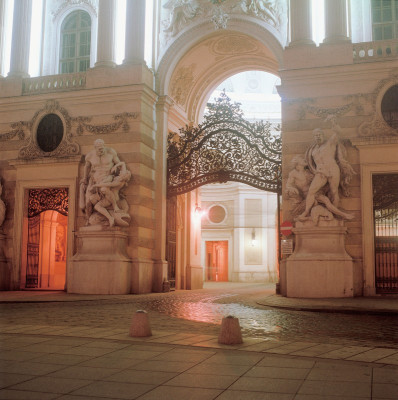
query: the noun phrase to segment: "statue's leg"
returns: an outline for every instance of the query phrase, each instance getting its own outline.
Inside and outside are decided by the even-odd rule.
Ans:
[[[106,208],[101,205],[100,203],[96,203],[94,207],[94,209],[103,215],[108,219],[110,227],[114,226],[115,222],[114,218],[111,215]]]
[[[304,212],[300,215],[299,215],[297,219],[299,220],[301,219],[305,219],[309,214],[311,209],[315,202],[315,196],[318,191],[326,184],[327,180],[325,176],[321,174],[316,174],[313,179],[310,185],[305,202],[306,207],[305,208]]]

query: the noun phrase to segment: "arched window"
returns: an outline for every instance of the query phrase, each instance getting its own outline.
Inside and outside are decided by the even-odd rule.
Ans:
[[[79,10],[73,12],[66,17],[61,27],[61,45],[60,54],[59,73],[69,73],[86,71],[90,65],[91,24],[91,20],[90,15],[85,11]]]

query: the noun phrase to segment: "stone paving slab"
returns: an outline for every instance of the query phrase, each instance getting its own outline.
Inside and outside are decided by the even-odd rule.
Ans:
[[[18,333],[0,335],[1,344],[14,341],[21,346],[17,349],[6,350],[0,347],[0,399],[65,399],[74,400],[91,399],[180,399],[290,399],[294,400],[323,399],[396,399],[398,392],[398,366],[388,363],[388,357],[398,356],[398,350],[394,349],[342,346],[339,350],[339,359],[323,358],[322,349],[326,355],[337,351],[319,343],[274,343],[276,347],[263,346],[256,338],[255,344],[257,351],[249,350],[251,346],[226,346],[222,349],[204,346],[202,342],[195,345],[184,345],[173,343],[173,335],[160,336],[169,340],[165,343],[154,342],[142,337],[131,343],[127,332],[116,339],[94,337],[87,332],[87,336],[65,337],[50,331],[52,326],[42,326],[47,329],[47,335],[34,331],[29,335]],[[313,354],[305,356],[296,354],[298,349],[318,349]],[[275,348],[284,349],[283,354],[272,352]],[[75,330],[80,336],[85,330]],[[264,340],[264,344],[270,345],[271,340]]]

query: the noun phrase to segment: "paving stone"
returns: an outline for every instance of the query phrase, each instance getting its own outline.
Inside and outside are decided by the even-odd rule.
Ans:
[[[377,348],[356,355],[352,357],[348,358],[348,360],[359,361],[373,362],[374,361],[380,360],[389,356],[396,355],[398,355],[398,350],[393,349]]]
[[[244,376],[249,377],[258,377],[271,378],[294,379],[299,379],[301,380],[306,378],[309,373],[310,369],[290,368],[267,367],[255,366],[249,370]]]
[[[166,386],[160,386],[155,389],[151,391],[140,397],[140,400],[160,400],[158,399],[167,400],[187,399],[192,400],[212,400],[218,398],[218,397],[222,391],[221,390],[201,388],[178,387]]]
[[[295,399],[294,394],[272,393],[257,392],[247,391],[241,391],[227,390],[222,393],[216,400],[291,400]],[[335,400],[337,399],[332,399]]]
[[[302,385],[299,390],[298,394],[309,394],[321,396],[344,396],[348,397],[354,394],[358,397],[364,397],[370,399],[371,393],[371,384],[362,382],[350,382],[332,381],[334,382],[326,381],[316,381],[306,380]]]
[[[250,391],[257,391],[269,393],[296,393],[302,384],[302,380],[282,379],[259,378],[247,377],[245,376],[238,379],[234,384],[229,387],[229,390]]]
[[[374,368],[373,371],[373,378],[372,376],[373,383],[381,383],[398,384],[398,368],[389,369],[385,368]]]
[[[35,377],[32,375],[12,373],[5,373],[3,372],[0,376],[0,389],[2,389],[16,384],[22,382],[28,381]]]
[[[38,391],[48,393],[57,393],[64,394],[69,393],[74,390],[83,386],[89,385],[92,381],[88,380],[76,379],[69,379],[50,377],[39,377],[30,380],[26,382],[15,385],[9,388],[10,389],[29,391]]]
[[[5,390],[0,390],[0,399],[3,400],[48,400],[59,399],[59,394],[52,393],[34,392],[14,390],[3,389]]]
[[[138,383],[154,385],[160,385],[170,380],[179,374],[177,372],[151,371],[142,371],[129,369],[114,374],[106,378],[107,381],[121,382],[134,383]]]
[[[359,382],[370,383],[372,378],[372,374],[370,369],[366,369],[359,367],[351,366],[350,368],[336,369],[317,368],[313,368],[307,376],[307,380],[326,381],[355,382]]]
[[[58,371],[52,373],[47,376],[49,377],[75,379],[97,380],[101,380],[115,373],[115,369],[108,368],[104,368],[81,366],[71,366],[73,367],[68,367]]]
[[[232,383],[236,381],[237,377],[232,376],[220,375],[206,375],[202,374],[198,375],[189,373],[183,373],[164,384],[168,386],[195,387],[215,389],[225,389],[229,387]]]
[[[112,397],[120,399],[134,399],[140,396],[154,388],[155,386],[151,385],[139,384],[135,384],[120,382],[95,382],[84,387],[80,389],[74,391],[70,393],[71,395],[88,396],[95,396],[109,398],[107,397]]]
[[[394,400],[398,399],[398,384],[376,383],[374,383],[372,389],[372,395],[379,398],[386,399],[394,399]]]

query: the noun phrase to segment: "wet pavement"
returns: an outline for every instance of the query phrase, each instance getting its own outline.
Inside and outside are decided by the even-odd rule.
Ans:
[[[23,320],[34,318],[37,323],[61,325],[81,325],[101,327],[106,326],[120,327],[127,326],[134,312],[140,308],[149,312],[154,325],[162,329],[172,330],[178,318],[178,324],[186,329],[195,329],[195,324],[199,323],[200,329],[210,334],[216,334],[223,316],[232,315],[239,319],[243,335],[248,337],[277,339],[286,341],[290,340],[313,341],[324,343],[338,343],[368,346],[383,346],[398,348],[398,314],[387,314],[345,313],[297,311],[270,307],[275,290],[274,285],[252,284],[226,284],[208,283],[205,289],[193,291],[179,291],[157,294],[118,296],[75,296],[80,301],[67,301],[23,303],[0,304],[0,324],[16,324]],[[74,296],[62,293],[61,298]],[[56,293],[52,299],[57,300]]]
[[[72,295],[61,292],[0,292],[0,399],[39,400],[120,400],[124,399],[153,400],[261,400],[385,400],[398,398],[398,384],[397,307],[394,299],[382,300],[375,307],[373,299],[294,301],[275,296],[274,285],[210,284],[203,290],[174,292],[159,294],[114,296]],[[243,344],[225,345],[218,343],[221,318],[231,314],[239,318],[243,335]],[[141,308],[148,312],[153,336],[134,338],[128,335],[132,317]],[[334,306],[347,311],[350,307],[353,313],[330,312]],[[309,312],[302,309],[315,306],[326,312]],[[365,313],[366,307],[383,312],[379,315]],[[293,310],[294,302],[300,311]]]

